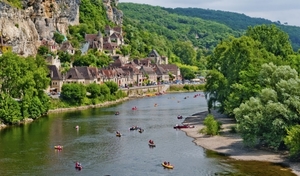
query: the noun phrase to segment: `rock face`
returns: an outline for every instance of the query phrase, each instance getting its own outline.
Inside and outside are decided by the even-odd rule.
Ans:
[[[28,16],[23,10],[19,10],[8,5],[2,2],[0,2],[0,35],[2,44],[4,44],[8,46],[11,46],[13,52],[17,53],[18,54],[26,56],[31,55],[35,55],[36,53],[37,47],[37,43],[39,40],[38,32],[37,31],[34,24]]]
[[[57,31],[65,35],[67,34],[69,25],[75,25],[79,24],[79,8],[80,0],[23,0],[23,6],[25,10],[31,19],[34,23],[39,34],[40,38],[45,38],[49,39],[53,37],[53,32]]]
[[[51,39],[56,31],[64,35],[68,34],[68,25],[79,25],[79,12],[80,0],[23,0],[23,9],[19,9],[12,7],[4,2],[0,1],[0,48],[1,50],[1,45],[10,46],[15,53],[25,56],[32,55],[36,55],[37,49],[40,45],[40,41],[43,39]],[[108,19],[118,25],[122,25],[123,21],[123,12],[117,9],[118,0],[103,0],[104,7],[106,8]]]
[[[111,21],[119,26],[121,26],[123,22],[123,12],[117,9],[116,6],[117,6],[119,1],[117,0],[103,0],[104,8],[105,6],[106,10],[107,18]]]

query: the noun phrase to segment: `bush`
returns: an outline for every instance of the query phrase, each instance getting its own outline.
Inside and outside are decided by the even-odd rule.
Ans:
[[[216,120],[215,119],[213,115],[211,114],[210,114],[205,118],[204,123],[205,127],[199,132],[204,133],[208,135],[218,135],[221,128],[221,126],[222,124]]]
[[[300,125],[295,125],[297,126],[293,126],[291,129],[287,130],[287,135],[284,139],[284,143],[286,144],[289,149],[290,154],[291,158],[295,158],[300,156],[300,140],[299,142],[300,134]]]

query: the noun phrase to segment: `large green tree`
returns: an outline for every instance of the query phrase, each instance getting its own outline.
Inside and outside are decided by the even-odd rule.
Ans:
[[[282,143],[287,134],[286,129],[289,129],[295,125],[300,123],[299,115],[300,109],[300,92],[298,91],[300,88],[300,80],[297,71],[288,66],[277,66],[271,63],[271,64],[263,64],[260,74],[260,78],[259,84],[265,88],[260,91],[258,96],[251,98],[234,110],[234,113],[238,123],[238,128],[242,135],[244,142],[248,145],[253,146],[258,144],[262,144],[277,149]]]

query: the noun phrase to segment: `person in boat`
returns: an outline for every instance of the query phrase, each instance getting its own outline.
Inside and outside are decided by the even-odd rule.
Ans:
[[[167,165],[170,165],[170,162],[167,162]]]
[[[152,144],[153,144],[153,142],[150,138],[149,143]]]
[[[116,131],[116,134],[119,135],[121,133],[118,131]]]
[[[167,165],[167,163],[168,162],[164,161],[164,165]]]

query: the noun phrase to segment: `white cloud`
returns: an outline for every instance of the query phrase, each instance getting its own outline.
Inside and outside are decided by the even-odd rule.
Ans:
[[[290,25],[300,26],[300,21],[298,17],[300,13],[300,1],[296,0],[284,0],[286,1],[280,0],[267,1],[259,0],[250,0],[246,1],[240,0],[165,0],[161,1],[155,0],[119,0],[119,2],[130,2],[142,4],[147,4],[157,6],[168,7],[173,8],[180,7],[184,8],[191,7],[207,9],[219,10],[233,12],[242,13],[248,16],[253,17],[258,17],[268,19],[272,21],[279,21],[282,23],[286,22]]]

